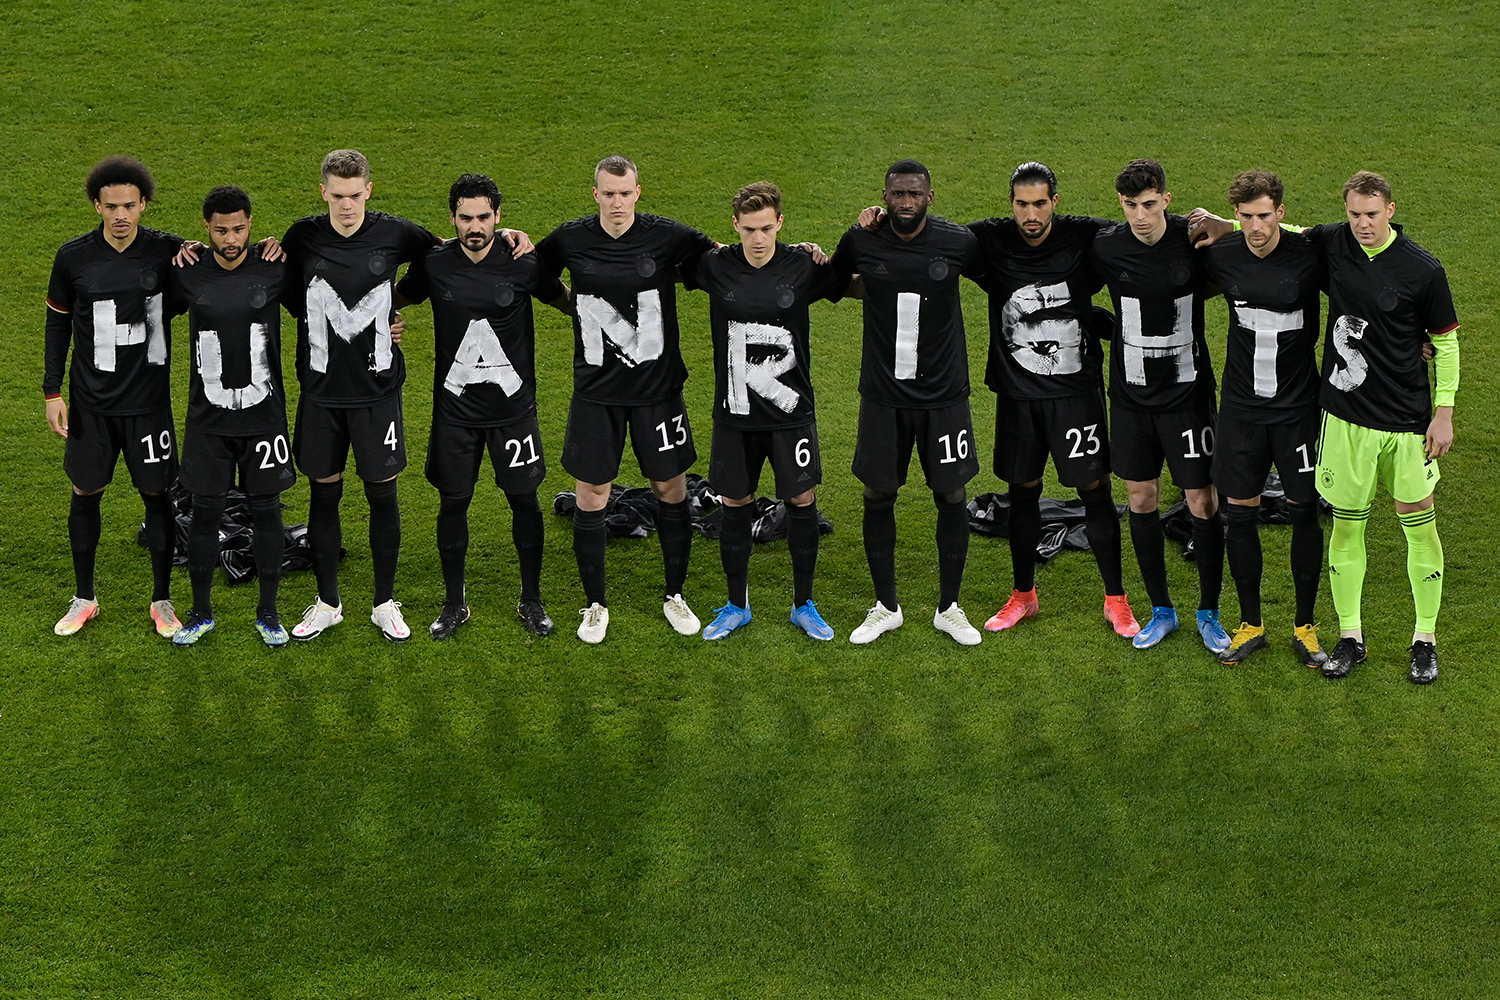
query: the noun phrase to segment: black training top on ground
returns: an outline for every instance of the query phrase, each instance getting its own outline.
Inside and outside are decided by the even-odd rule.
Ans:
[[[714,242],[698,231],[675,220],[638,212],[631,227],[618,238],[610,237],[595,214],[560,225],[537,246],[547,276],[555,277],[568,269],[575,303],[575,394],[588,401],[606,405],[641,406],[669,400],[680,392],[687,375],[680,353],[676,292],[679,265],[714,248]]]
[[[435,336],[434,417],[456,425],[478,427],[505,425],[535,412],[535,335],[532,297],[549,302],[561,297],[565,290],[556,277],[544,278],[540,259],[534,251],[515,260],[504,240],[497,235],[484,259],[475,264],[456,240],[431,250],[417,259],[397,287],[402,296],[414,303],[432,299]]]
[[[1215,381],[1204,335],[1204,303],[1207,284],[1202,255],[1190,245],[1186,217],[1168,214],[1166,231],[1157,243],[1149,245],[1137,238],[1129,225],[1121,222],[1099,232],[1090,256],[1098,278],[1109,286],[1117,319],[1110,360],[1110,395],[1112,402],[1140,412],[1157,413],[1191,409],[1198,392],[1214,393]]]
[[[1438,259],[1402,233],[1396,224],[1397,239],[1371,261],[1357,242],[1347,222],[1313,227],[1305,232],[1323,249],[1329,273],[1329,312],[1323,358],[1321,404],[1325,410],[1349,422],[1376,429],[1424,434],[1430,422],[1432,406],[1427,370],[1420,351],[1428,333],[1445,333],[1459,326],[1446,274]]]
[[[854,226],[841,239],[833,264],[845,275],[860,273],[864,284],[863,347],[859,388],[862,395],[898,408],[941,408],[969,396],[968,356],[958,284],[961,273],[977,278],[980,265],[977,239],[967,228],[930,214],[922,231],[908,243],[897,236],[889,222],[874,231]]]
[[[1055,214],[1048,237],[1035,247],[1026,242],[1014,217],[992,218],[968,224],[978,239],[984,274],[976,280],[989,295],[990,338],[985,383],[999,395],[1015,399],[1061,398],[1096,392],[1102,384],[1103,350],[1091,330],[1092,296],[1101,287],[1090,266],[1090,250],[1099,230],[1112,224],[1103,219]]]
[[[819,299],[838,300],[848,283],[848,276],[835,270],[831,264],[816,265],[809,253],[777,242],[773,258],[760,268],[750,265],[740,244],[721,247],[682,265],[687,287],[700,287],[710,294],[710,323],[714,347],[716,387],[713,416],[726,426],[746,431],[805,425],[814,419],[814,400],[809,361],[809,304]]]
[[[1320,333],[1321,292],[1327,283],[1322,254],[1307,236],[1283,230],[1273,251],[1263,259],[1249,250],[1242,233],[1237,231],[1206,250],[1205,265],[1210,280],[1222,290],[1229,307],[1229,323],[1219,411],[1253,423],[1273,423],[1296,418],[1317,404],[1318,388],[1316,349]]]
[[[263,260],[256,246],[245,249],[246,258],[233,270],[223,268],[209,249],[202,250],[197,264],[172,270],[168,306],[171,315],[188,314],[191,355],[186,426],[190,429],[227,437],[245,437],[284,430],[286,419],[286,400],[282,377],[280,311],[284,288],[291,275],[284,262],[272,263]]]
[[[155,412],[169,407],[170,319],[164,312],[164,298],[172,268],[171,261],[184,241],[176,236],[140,226],[132,243],[121,253],[104,238],[102,226],[64,244],[56,255],[46,297],[51,307],[71,315],[73,354],[69,375],[69,405],[104,415],[135,415]],[[44,393],[60,392],[69,344],[66,338],[48,338],[45,353]]]
[[[433,234],[408,219],[368,211],[360,228],[347,238],[338,234],[327,215],[307,217],[294,222],[282,241],[296,286],[288,298],[288,310],[298,317],[297,370],[304,395],[326,406],[343,407],[368,406],[400,390],[405,378],[404,358],[398,346],[392,344],[389,325],[393,307],[393,290],[397,269],[439,242]]]

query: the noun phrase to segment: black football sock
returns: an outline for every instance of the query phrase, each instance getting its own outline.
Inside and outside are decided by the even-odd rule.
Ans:
[[[142,492],[141,496],[145,506],[145,525],[148,548],[151,554],[153,577],[153,601],[170,600],[170,580],[176,536],[176,525],[172,504],[167,493],[149,494]]]
[[[1018,484],[1009,484],[1009,545],[1013,569],[1013,586],[1016,591],[1029,592],[1035,588],[1035,569],[1041,530],[1041,518],[1039,503],[1043,488],[1039,483],[1029,487]]]
[[[213,575],[220,555],[220,528],[227,500],[227,496],[202,496],[194,494],[192,500],[192,512],[189,525],[188,550],[188,566],[193,595],[192,612],[204,619],[213,619],[212,596]]]
[[[751,537],[751,507],[724,504],[721,524],[720,547],[721,562],[726,578],[729,603],[742,608],[748,607],[748,575],[751,549],[753,544]]]
[[[1078,491],[1085,508],[1085,526],[1086,534],[1103,582],[1105,595],[1113,596],[1124,595],[1120,519],[1110,488],[1102,485],[1091,489]]]
[[[446,593],[445,602],[452,605],[463,605],[466,599],[465,586],[466,557],[470,539],[468,517],[467,513],[472,500],[473,493],[457,495],[442,492],[436,524],[437,544]]]
[[[373,606],[377,607],[393,599],[394,582],[398,565],[401,537],[401,524],[396,479],[364,484],[364,490],[370,506],[369,535],[372,557],[374,584]]]
[[[658,502],[657,528],[664,562],[664,598],[681,594],[687,575],[691,548],[692,534],[691,515],[688,503],[685,499],[677,503]]]
[[[258,619],[275,618],[278,612],[277,601],[285,551],[285,537],[280,493],[249,495],[248,500],[251,513],[253,533],[253,551],[259,583]]]
[[[939,559],[940,592],[938,606],[939,611],[945,610],[958,601],[964,573],[970,534],[967,507],[959,490],[959,499],[951,503],[935,494],[934,499],[937,510],[936,541]]]
[[[1217,510],[1209,520],[1193,517],[1192,536],[1195,560],[1200,582],[1199,610],[1218,610],[1222,588],[1225,549],[1223,517]]]
[[[1140,513],[1133,510],[1129,514],[1132,541],[1142,578],[1153,607],[1172,607],[1168,583],[1165,559],[1165,539],[1158,511]]]
[[[800,607],[812,599],[815,574],[821,533],[816,502],[803,506],[787,505],[788,528],[788,541],[794,578],[794,607]]]
[[[506,493],[512,512],[512,538],[517,554],[520,578],[520,600],[540,600],[540,579],[544,547],[544,523],[536,491],[524,493]]]
[[[102,532],[101,504],[103,491],[88,495],[73,493],[68,518],[68,532],[75,573],[75,596],[87,600],[95,600],[95,567],[96,555]]]
[[[1263,571],[1263,554],[1259,530],[1259,506],[1228,504],[1220,510],[1227,523],[1226,549],[1230,571],[1235,583],[1239,601],[1241,621],[1251,625],[1262,625],[1261,590]]]
[[[1291,567],[1295,590],[1296,614],[1294,625],[1300,626],[1315,624],[1315,611],[1323,564],[1323,536],[1317,503],[1288,503],[1292,526],[1291,553]]]
[[[343,479],[330,482],[319,482],[315,480],[310,483],[310,493],[307,535],[313,558],[313,564],[319,599],[324,603],[336,608],[341,606],[339,587],[339,562],[342,545],[341,534],[341,521],[339,507],[343,491]]]
[[[896,493],[874,499],[864,498],[863,541],[877,599],[888,610],[895,611],[898,607],[894,552],[896,541],[896,522],[894,512]]]
[[[598,604],[607,608],[605,560],[608,531],[605,521],[605,510],[585,511],[580,507],[575,509],[573,520],[574,530],[573,547],[578,567],[580,579],[588,605]]]

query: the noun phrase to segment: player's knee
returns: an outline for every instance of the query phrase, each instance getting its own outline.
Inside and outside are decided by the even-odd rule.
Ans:
[[[939,506],[963,505],[966,501],[966,493],[964,487],[949,491],[933,491],[934,503]]]
[[[804,507],[815,503],[815,489],[810,489],[805,492],[797,496],[788,499],[786,502],[790,507]]]
[[[1011,499],[1013,505],[1018,500],[1025,502],[1039,499],[1042,493],[1042,486],[1040,480],[1027,484],[1007,484]]]
[[[897,492],[882,492],[869,487],[865,487],[863,497],[865,507],[871,509],[887,509],[893,507],[898,496]]]
[[[380,482],[364,482],[364,491],[370,504],[371,510],[391,511],[397,509],[397,486],[394,478]]]
[[[1202,519],[1211,519],[1218,511],[1217,494],[1211,486],[1206,488],[1184,490],[1185,499],[1190,512],[1194,517]]]
[[[440,492],[440,499],[439,514],[449,516],[465,514],[470,506],[473,496],[472,492],[458,493]]]
[[[513,513],[538,513],[540,509],[537,491],[513,492],[506,492],[506,498]]]

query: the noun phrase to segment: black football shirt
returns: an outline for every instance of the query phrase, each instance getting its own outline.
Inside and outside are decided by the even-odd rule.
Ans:
[[[617,238],[608,235],[595,214],[562,224],[537,246],[546,274],[553,278],[568,269],[575,303],[574,393],[584,400],[607,405],[642,406],[673,399],[681,390],[687,375],[680,351],[676,290],[679,265],[712,249],[715,243],[699,231],[674,220],[638,212],[630,228]]]
[[[407,219],[368,211],[360,228],[348,237],[338,234],[327,215],[307,217],[294,222],[282,242],[296,283],[295,296],[288,299],[288,310],[298,317],[297,371],[304,395],[329,407],[366,407],[400,390],[405,378],[404,356],[390,335],[394,283],[399,266],[412,260],[439,242],[431,232]]]
[[[209,249],[201,252],[198,264],[172,270],[169,307],[171,314],[188,314],[191,350],[187,427],[225,437],[245,437],[282,431],[286,422],[286,403],[281,364],[280,304],[290,274],[285,263],[264,261],[257,246],[246,249],[246,258],[235,269],[224,269]]]
[[[549,303],[564,295],[564,288],[555,276],[546,277],[535,251],[515,260],[499,235],[484,258],[476,263],[469,258],[457,240],[432,249],[417,259],[399,284],[399,293],[412,302],[432,301],[435,334],[434,417],[455,425],[475,427],[501,426],[529,416],[536,408],[534,315],[532,297]]]
[[[133,242],[123,251],[118,251],[104,238],[102,226],[63,245],[57,252],[48,287],[47,302],[58,311],[71,314],[73,352],[69,375],[69,405],[104,415],[136,415],[157,412],[170,406],[170,317],[163,306],[175,256],[184,241],[179,237],[140,226]],[[60,391],[66,355],[66,344],[47,350],[44,391]]]
[[[710,295],[710,323],[715,355],[716,388],[714,418],[724,426],[747,431],[803,426],[815,419],[809,348],[809,304],[820,299],[838,300],[850,280],[829,264],[817,265],[806,251],[778,243],[771,259],[759,269],[747,262],[742,245],[725,245],[683,265],[687,285],[704,289]]]
[[[1263,259],[1249,249],[1241,232],[1236,232],[1205,250],[1205,266],[1210,281],[1221,289],[1228,305],[1229,323],[1220,405],[1221,412],[1250,422],[1273,423],[1295,419],[1317,404],[1318,388],[1316,350],[1321,330],[1321,291],[1327,282],[1322,254],[1309,237],[1282,230],[1276,247]]]
[[[989,295],[990,341],[985,383],[999,395],[1014,399],[1048,399],[1095,393],[1102,385],[1103,350],[1091,332],[1092,297],[1101,287],[1090,266],[1090,249],[1099,230],[1112,224],[1104,219],[1055,214],[1048,237],[1035,247],[1026,242],[1014,218],[993,218],[968,224],[978,239],[983,273],[976,281]]]
[[[909,242],[902,240],[888,223],[873,231],[855,225],[842,238],[832,264],[843,274],[860,273],[864,287],[862,364],[859,388],[861,394],[896,408],[942,408],[969,397],[967,346],[958,284],[961,273],[976,277],[980,264],[977,238],[967,228],[930,214],[923,229]]]
[[[1151,246],[1137,238],[1128,224],[1118,223],[1100,231],[1092,246],[1091,259],[1097,277],[1108,285],[1117,317],[1110,362],[1110,395],[1112,402],[1140,412],[1159,413],[1191,409],[1201,393],[1213,396],[1215,381],[1204,334],[1204,304],[1207,286],[1202,254],[1191,246],[1186,217],[1168,214],[1166,232]]]
[[[1437,258],[1409,238],[1395,224],[1396,240],[1371,260],[1359,245],[1347,222],[1310,228],[1306,233],[1323,250],[1328,269],[1329,311],[1323,357],[1321,404],[1326,411],[1351,423],[1384,431],[1425,433],[1432,416],[1432,403],[1426,363],[1422,359],[1422,345],[1428,333],[1446,333],[1459,326],[1445,271]]]

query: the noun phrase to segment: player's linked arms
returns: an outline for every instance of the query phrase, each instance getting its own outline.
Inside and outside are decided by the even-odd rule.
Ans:
[[[509,244],[512,248],[512,255],[516,260],[535,249],[534,245],[529,237],[524,231],[508,229],[501,229],[500,234]]]
[[[206,250],[206,244],[196,240],[186,240],[172,260],[177,268],[197,264],[201,251]],[[286,254],[277,238],[273,236],[262,239],[256,244],[264,260],[273,263],[280,262],[286,258]]]
[[[831,258],[818,244],[811,242],[804,242],[792,245],[794,248],[801,250],[810,254],[815,263],[821,266],[827,263]]]
[[[1233,222],[1213,214],[1205,208],[1197,207],[1188,214],[1189,236],[1195,248],[1202,249],[1212,245],[1234,231]]]

